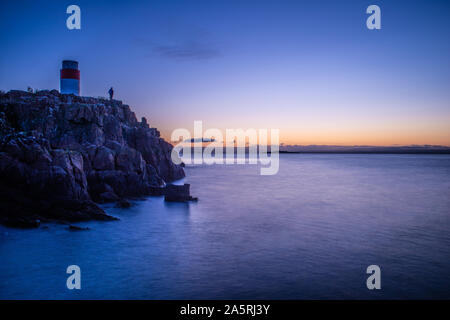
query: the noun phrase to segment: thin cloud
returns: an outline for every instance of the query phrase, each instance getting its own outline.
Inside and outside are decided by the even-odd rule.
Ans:
[[[155,45],[152,47],[152,51],[162,57],[170,59],[179,60],[203,60],[212,59],[220,56],[220,52],[215,48],[206,44],[194,41],[190,41],[182,43],[167,45]]]

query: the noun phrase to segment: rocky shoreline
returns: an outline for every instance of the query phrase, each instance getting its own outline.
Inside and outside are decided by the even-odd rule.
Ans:
[[[170,189],[169,200],[182,201],[194,199],[187,194],[189,187],[179,188],[165,187],[169,183],[185,176],[182,166],[173,164],[171,160],[172,145],[162,139],[157,129],[149,127],[146,118],[138,121],[129,106],[120,101],[60,94],[57,90],[45,90],[35,93],[13,90],[6,93],[0,93],[0,224],[16,227],[36,227],[43,221],[65,221],[70,222],[90,220],[112,220],[117,219],[108,215],[96,204],[108,202],[115,202],[126,207],[126,199],[150,195],[163,195]]]

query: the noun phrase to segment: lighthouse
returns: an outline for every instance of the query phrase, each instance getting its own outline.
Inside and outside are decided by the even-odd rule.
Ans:
[[[80,72],[78,69],[78,62],[71,60],[64,60],[62,63],[62,68],[60,72],[60,92],[63,94],[73,94],[78,96],[80,93]]]

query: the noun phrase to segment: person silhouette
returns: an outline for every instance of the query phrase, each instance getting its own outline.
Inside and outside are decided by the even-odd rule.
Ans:
[[[109,93],[109,97],[111,101],[113,98],[114,92],[113,87],[111,87],[108,92]]]

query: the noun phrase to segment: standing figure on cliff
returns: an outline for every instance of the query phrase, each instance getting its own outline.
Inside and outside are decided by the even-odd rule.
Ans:
[[[109,97],[111,101],[113,98],[114,92],[113,87],[111,87],[108,92],[109,93]]]

